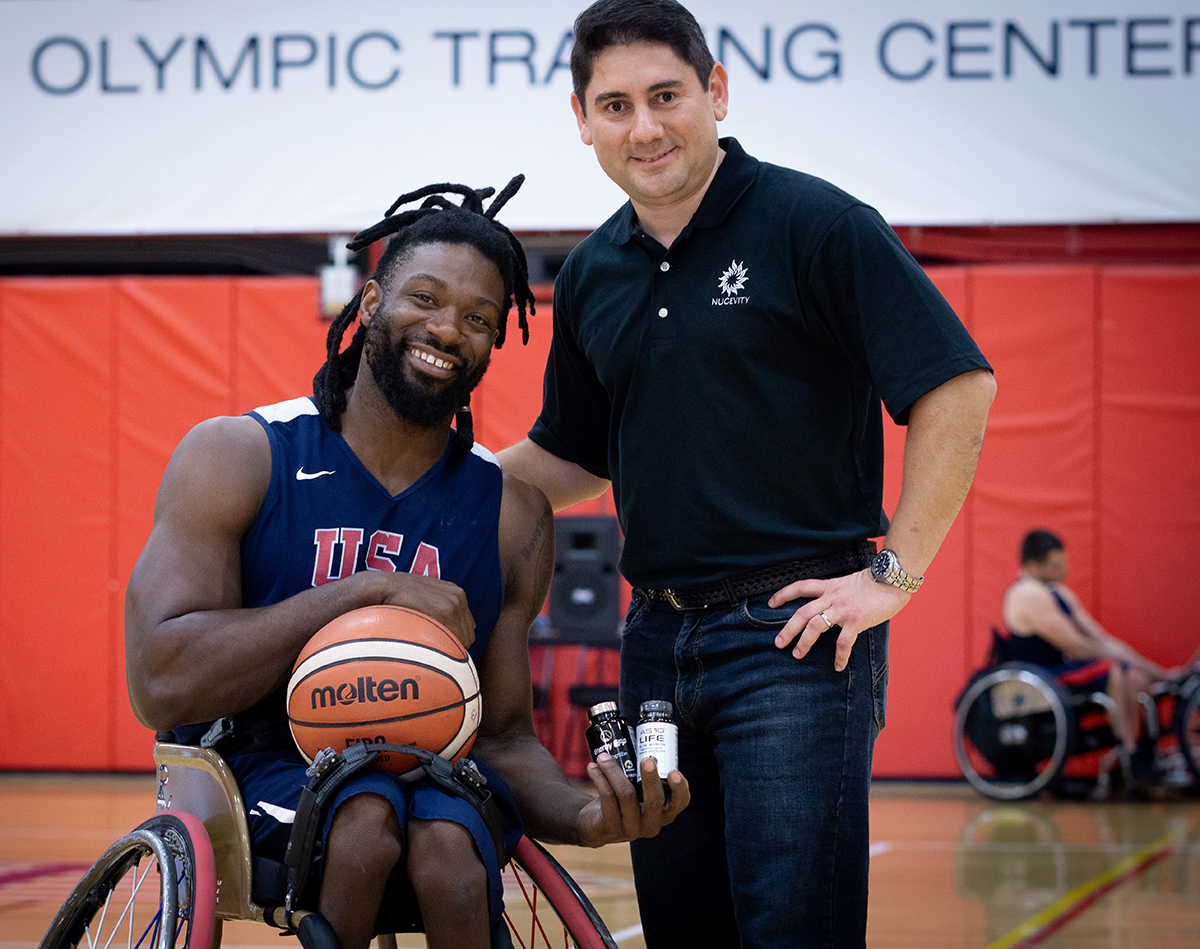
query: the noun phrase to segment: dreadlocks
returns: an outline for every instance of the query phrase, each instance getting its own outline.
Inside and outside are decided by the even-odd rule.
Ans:
[[[508,312],[514,301],[517,305],[523,344],[529,341],[527,314],[535,314],[534,299],[528,283],[528,268],[523,248],[510,230],[494,219],[496,214],[519,189],[525,176],[517,175],[484,210],[483,200],[495,194],[495,188],[472,189],[462,184],[434,184],[400,196],[385,213],[383,220],[355,235],[347,246],[353,252],[393,234],[372,275],[385,294],[390,290],[393,271],[417,246],[432,243],[458,243],[472,246],[497,266],[505,288],[495,347],[500,349],[505,339]],[[313,379],[315,401],[330,428],[338,432],[347,403],[346,390],[355,383],[367,329],[361,322],[345,351],[341,349],[344,332],[357,316],[362,296],[361,289],[332,322],[327,335],[327,359]],[[460,407],[456,414],[456,448],[468,452],[474,440],[469,405]],[[421,206],[397,213],[400,207],[424,199]],[[461,195],[461,204],[455,204],[446,195]]]

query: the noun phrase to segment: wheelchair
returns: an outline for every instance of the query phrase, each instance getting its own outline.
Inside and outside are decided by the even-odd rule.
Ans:
[[[1112,700],[1103,692],[1069,692],[1045,667],[1019,661],[998,661],[975,673],[956,699],[952,742],[957,763],[966,780],[986,797],[1008,801],[1029,799],[1044,791],[1060,789],[1071,760],[1084,754],[1107,751],[1100,763],[1094,796],[1101,800],[1109,795],[1118,742],[1111,725]],[[1182,680],[1156,683],[1152,693],[1139,695],[1143,716],[1142,740],[1153,750],[1157,773],[1191,786],[1200,780],[1200,673],[1194,672]],[[993,658],[1002,658],[1002,649],[993,648]]]
[[[90,947],[121,944],[129,949],[219,949],[224,919],[258,921],[296,935],[305,949],[339,949],[335,934],[319,914],[287,906],[281,894],[265,894],[257,890],[245,809],[238,785],[222,756],[212,749],[159,741],[154,750],[158,784],[156,814],[110,846],[83,876],[49,926],[39,949],[66,949],[83,943]],[[514,945],[525,947],[575,946],[579,949],[616,949],[616,944],[596,910],[572,878],[543,846],[524,836],[505,871],[505,918]],[[376,936],[378,949],[396,949],[395,934]]]

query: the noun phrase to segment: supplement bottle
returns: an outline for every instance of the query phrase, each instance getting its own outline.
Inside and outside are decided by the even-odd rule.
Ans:
[[[586,731],[586,741],[593,760],[602,752],[607,752],[622,768],[630,782],[634,784],[640,796],[641,789],[638,774],[634,734],[626,720],[620,715],[615,702],[603,702],[593,706],[588,710],[589,725]]]
[[[641,704],[639,721],[636,729],[637,759],[639,774],[642,760],[649,757],[654,759],[663,783],[665,797],[669,800],[671,791],[666,778],[671,770],[678,770],[678,730],[671,718],[672,704],[662,700],[648,700]]]

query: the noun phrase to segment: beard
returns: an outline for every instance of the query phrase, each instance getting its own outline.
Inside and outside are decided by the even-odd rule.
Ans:
[[[476,365],[472,365],[460,347],[444,347],[413,331],[394,342],[391,327],[385,321],[377,319],[368,326],[365,344],[367,362],[376,383],[391,408],[401,420],[428,428],[445,421],[469,401],[470,394],[482,379],[490,362],[490,354]],[[411,376],[406,355],[408,347],[414,344],[423,345],[452,357],[459,362],[460,368],[451,379],[443,383]]]

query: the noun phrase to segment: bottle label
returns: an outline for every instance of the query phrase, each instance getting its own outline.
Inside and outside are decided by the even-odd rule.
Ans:
[[[631,736],[627,726],[609,721],[593,722],[587,730],[587,739],[590,752],[594,760],[601,752],[606,752],[619,763],[628,778],[633,784],[639,780],[636,762],[634,758]]]
[[[654,758],[660,777],[665,780],[670,771],[678,770],[678,733],[677,726],[669,722],[651,722],[640,722],[637,727],[637,756],[639,768],[642,760],[647,757]]]

